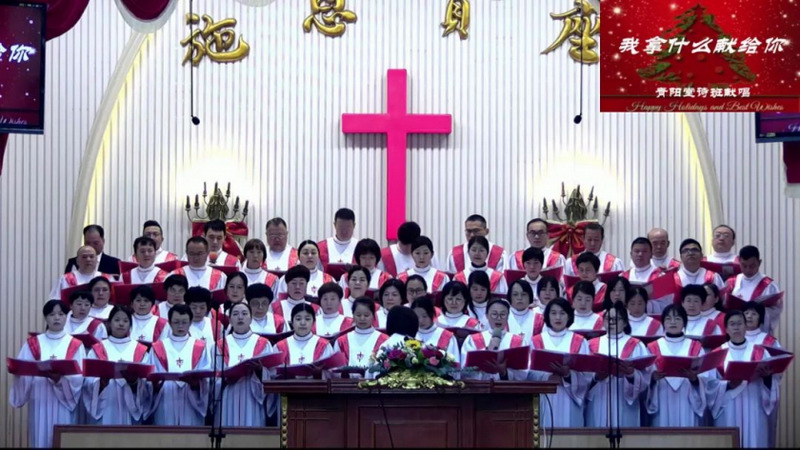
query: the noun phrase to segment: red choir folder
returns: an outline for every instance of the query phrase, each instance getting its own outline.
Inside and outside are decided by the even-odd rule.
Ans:
[[[285,366],[278,366],[277,369],[278,378],[287,379],[292,379],[298,377],[316,377],[320,375],[323,370],[329,370],[341,367],[347,365],[347,359],[342,352],[337,352],[327,358],[324,358],[310,364],[300,364]]]
[[[605,284],[607,284],[617,278],[620,277],[623,272],[624,271],[615,271],[613,272],[609,272],[601,273],[597,275],[598,279]]]
[[[559,281],[561,280],[563,276],[564,268],[563,266],[558,266],[556,267],[551,268],[544,270],[543,269],[540,273],[541,276],[551,276],[555,278]]]
[[[155,266],[167,272],[172,272],[177,269],[187,266],[189,264],[187,261],[177,260],[169,261],[155,264]]]
[[[668,356],[659,356],[656,360],[656,367],[658,371],[663,372],[670,377],[685,377],[680,369],[690,369],[695,370],[699,374],[719,367],[723,364],[728,351],[727,349],[710,352],[702,356],[694,357]]]
[[[320,335],[318,336],[328,341],[333,345],[338,338],[345,335],[349,333],[355,329],[355,325],[346,329],[330,335],[328,336],[322,336]]]
[[[775,306],[784,298],[784,292],[782,291],[775,294],[769,295],[764,295],[754,299],[750,300],[750,302],[756,302],[761,304],[765,307],[770,307]],[[748,302],[740,297],[732,295],[728,295],[725,302],[726,309],[733,309],[740,310],[744,308]]]
[[[530,350],[529,346],[524,346],[498,351],[485,350],[475,351],[471,351],[467,353],[467,360],[464,367],[475,367],[479,370],[488,373],[496,373],[492,367],[487,364],[492,363],[499,363],[506,361],[507,369],[522,370],[527,369],[529,361],[529,356]]]
[[[256,370],[258,366],[268,369],[270,369],[283,364],[285,357],[284,352],[276,352],[264,356],[252,358],[243,361],[234,366],[224,370],[220,374],[221,377],[225,378],[228,383],[234,383],[243,378],[248,377]]]
[[[184,372],[153,372],[147,376],[147,380],[152,382],[163,381],[178,381],[187,382],[193,380],[203,380],[209,378],[214,378],[217,374],[212,370],[192,370]]]
[[[780,348],[772,346],[768,346],[759,344],[757,344],[758,347],[762,347],[764,349],[773,357],[784,355],[793,355],[793,353],[785,349]]]
[[[724,334],[720,335],[694,336],[687,335],[686,338],[693,339],[691,340],[699,341],[704,349],[715,349],[719,347],[727,341],[727,335]]]
[[[515,281],[523,278],[527,273],[523,270],[509,270],[504,271],[504,276],[508,285],[509,285]]]
[[[657,358],[657,355],[646,355],[628,359],[619,359],[615,357],[601,354],[596,355],[600,360],[601,371],[608,371],[609,365],[611,368],[611,375],[616,376],[621,376],[617,369],[617,363],[622,365],[626,364],[631,366],[636,370],[642,371],[653,365]]]
[[[332,263],[327,265],[325,272],[332,276],[336,281],[339,281],[343,275],[347,272],[352,265],[350,264],[344,264]]]
[[[534,349],[531,354],[531,362],[530,369],[552,373],[553,371],[551,364],[556,363],[567,366],[573,371],[582,372],[591,372],[595,373],[602,370],[600,363],[601,360],[595,355],[577,354],[563,353],[538,349]]]
[[[565,273],[564,277],[565,291],[567,291],[578,282],[582,280],[578,277],[576,276],[566,275]]]
[[[289,331],[285,332],[273,334],[265,333],[256,333],[269,340],[271,345],[277,345],[277,343],[289,337],[293,334],[293,331]]]
[[[737,275],[741,272],[741,268],[739,262],[717,263],[705,260],[700,262],[700,267],[702,267],[713,272],[717,273],[724,279]]]
[[[222,304],[228,300],[227,295],[224,289],[221,289],[217,290],[211,291],[212,297],[212,303],[216,304],[217,306]]]
[[[152,283],[139,285],[133,284],[124,284],[118,283],[112,284],[112,297],[116,305],[131,306],[131,300],[130,296],[132,291],[137,287],[146,285],[151,287],[154,291],[156,300],[166,300],[166,292],[164,288],[164,282],[160,283]]]
[[[101,341],[91,334],[85,333],[81,333],[79,334],[73,334],[72,337],[82,342],[87,349],[100,342]],[[28,332],[29,336],[36,336],[40,334],[39,332]]]
[[[754,381],[759,378],[758,371],[763,367],[771,367],[773,375],[784,373],[794,358],[794,355],[783,355],[781,356],[773,357],[766,360],[758,361],[730,361],[724,374],[723,378],[730,381]]]
[[[286,271],[276,270],[268,270],[266,271],[278,277],[279,278],[283,277],[285,275]]]
[[[154,365],[143,364],[131,362],[117,362],[93,359],[83,359],[84,369],[84,376],[89,377],[96,377],[106,379],[118,379],[125,378],[129,375],[132,375],[139,379],[147,378],[154,369]]]
[[[377,298],[379,290],[375,289],[369,289],[365,292],[364,296],[377,301],[375,302],[378,303]],[[376,306],[380,306],[380,304],[376,304]]]
[[[77,361],[73,360],[51,360],[35,361],[23,360],[12,358],[7,358],[7,367],[8,373],[19,376],[25,376],[48,377],[52,372],[64,376],[75,375],[82,374],[81,369]]]
[[[653,280],[645,283],[636,283],[632,282],[631,284],[641,286],[647,291],[649,299],[656,299],[664,297],[668,295],[675,294],[676,288],[674,278],[672,275],[661,275]]]
[[[574,333],[579,334],[587,340],[590,340],[602,336],[606,334],[606,330],[591,330],[588,329],[584,330],[569,330]]]
[[[70,295],[75,292],[82,291],[90,291],[89,284],[83,284],[67,288],[61,290],[60,295],[61,300],[68,305]]]
[[[118,263],[119,270],[121,275],[122,274],[128,272],[136,268],[139,264],[136,262],[132,262],[124,261],[120,260]]]
[[[472,334],[479,333],[481,332],[481,330],[468,328],[456,327],[446,327],[445,329],[453,333],[458,340],[462,341]]]
[[[231,276],[231,275],[240,271],[240,269],[236,266],[215,265],[211,265],[212,268],[218,270],[222,272],[227,276]]]
[[[662,335],[657,335],[653,336],[632,336],[632,338],[634,338],[640,341],[645,345],[649,345],[648,344],[657,340],[662,337],[664,336]]]

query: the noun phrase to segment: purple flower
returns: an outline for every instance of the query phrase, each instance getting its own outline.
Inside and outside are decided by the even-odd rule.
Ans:
[[[406,357],[405,353],[402,350],[396,349],[390,351],[388,356],[390,360],[404,360]]]

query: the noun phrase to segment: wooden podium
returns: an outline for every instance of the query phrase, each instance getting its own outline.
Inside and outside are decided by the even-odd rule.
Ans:
[[[551,382],[499,381],[465,381],[466,388],[445,388],[440,390],[362,389],[358,387],[359,380],[334,379],[330,380],[296,380],[272,381],[265,385],[266,392],[281,395],[280,438],[281,448],[340,447],[435,447],[531,448],[540,446],[539,394],[556,393],[556,384]]]

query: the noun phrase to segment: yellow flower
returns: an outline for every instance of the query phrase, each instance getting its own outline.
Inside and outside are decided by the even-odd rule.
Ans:
[[[421,342],[417,340],[408,340],[407,342],[406,340],[406,345],[410,348],[414,350],[417,350],[421,348]]]

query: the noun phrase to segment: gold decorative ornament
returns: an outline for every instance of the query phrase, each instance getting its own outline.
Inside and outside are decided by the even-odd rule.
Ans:
[[[468,38],[470,19],[470,5],[469,0],[448,0],[444,21],[440,24],[445,30],[442,36],[445,37],[457,30],[461,39],[464,40]]]
[[[346,23],[355,23],[357,20],[357,15],[353,12],[345,9],[345,4],[346,0],[310,0],[312,13],[303,21],[303,28],[306,33],[311,32],[313,26],[322,34],[329,37],[340,37],[346,32]]]
[[[432,373],[423,371],[407,371],[394,371],[378,379],[361,381],[358,385],[359,389],[385,388],[390,389],[418,390],[423,389],[433,389],[450,387],[463,389],[465,385],[462,381],[447,380]]]
[[[280,448],[288,448],[288,397],[285,395],[281,395],[280,398],[281,411],[280,422]]]
[[[250,51],[250,46],[240,35],[237,47],[233,48],[236,38],[236,31],[232,29],[237,23],[237,19],[228,18],[216,23],[209,15],[204,14],[202,18],[206,26],[202,29],[194,29],[189,36],[180,41],[183,47],[188,47],[182,65],[190,61],[195,68],[206,57],[217,63],[228,63],[240,61],[247,57]],[[199,25],[200,17],[196,14],[186,14],[186,25]]]
[[[539,402],[540,398],[539,394],[534,394],[533,397],[533,448],[540,448],[540,416],[539,412],[540,406]]]
[[[226,192],[223,196],[222,190],[218,187],[218,183],[214,183],[214,189],[210,200],[206,200],[207,194],[206,183],[204,182],[204,187],[202,196],[205,207],[205,215],[199,214],[200,204],[199,194],[195,196],[194,208],[195,212],[193,218],[190,213],[192,206],[190,202],[190,196],[186,195],[186,203],[184,208],[188,218],[192,222],[203,222],[215,220],[221,220],[227,222],[243,222],[248,214],[249,210],[249,200],[245,201],[244,209],[239,214],[240,206],[240,201],[239,196],[235,197],[235,201],[232,208],[233,214],[229,215],[231,209],[228,205],[231,195],[231,185],[229,181]]]
[[[586,0],[574,0],[575,8],[562,13],[550,13],[551,18],[564,21],[561,33],[555,41],[540,54],[547,54],[558,48],[568,39],[572,45],[568,53],[573,60],[589,65],[599,62],[599,54],[593,49],[597,46],[597,42],[592,36],[599,34],[600,24],[599,12]],[[596,21],[592,24],[592,16],[596,16]]]
[[[580,184],[571,193],[567,201],[564,184],[562,181],[562,189],[560,202],[564,207],[564,216],[562,216],[557,204],[555,200],[552,200],[553,213],[556,219],[561,223],[565,223],[575,225],[581,222],[592,221],[598,222],[598,214],[599,210],[598,201],[599,197],[595,197],[593,193],[594,187],[591,188],[587,202],[585,202],[580,190]],[[600,224],[604,225],[610,213],[611,202],[608,202]],[[547,201],[546,197],[543,201],[542,210],[547,220],[550,220]],[[590,218],[589,211],[589,205],[592,206],[592,213]]]

